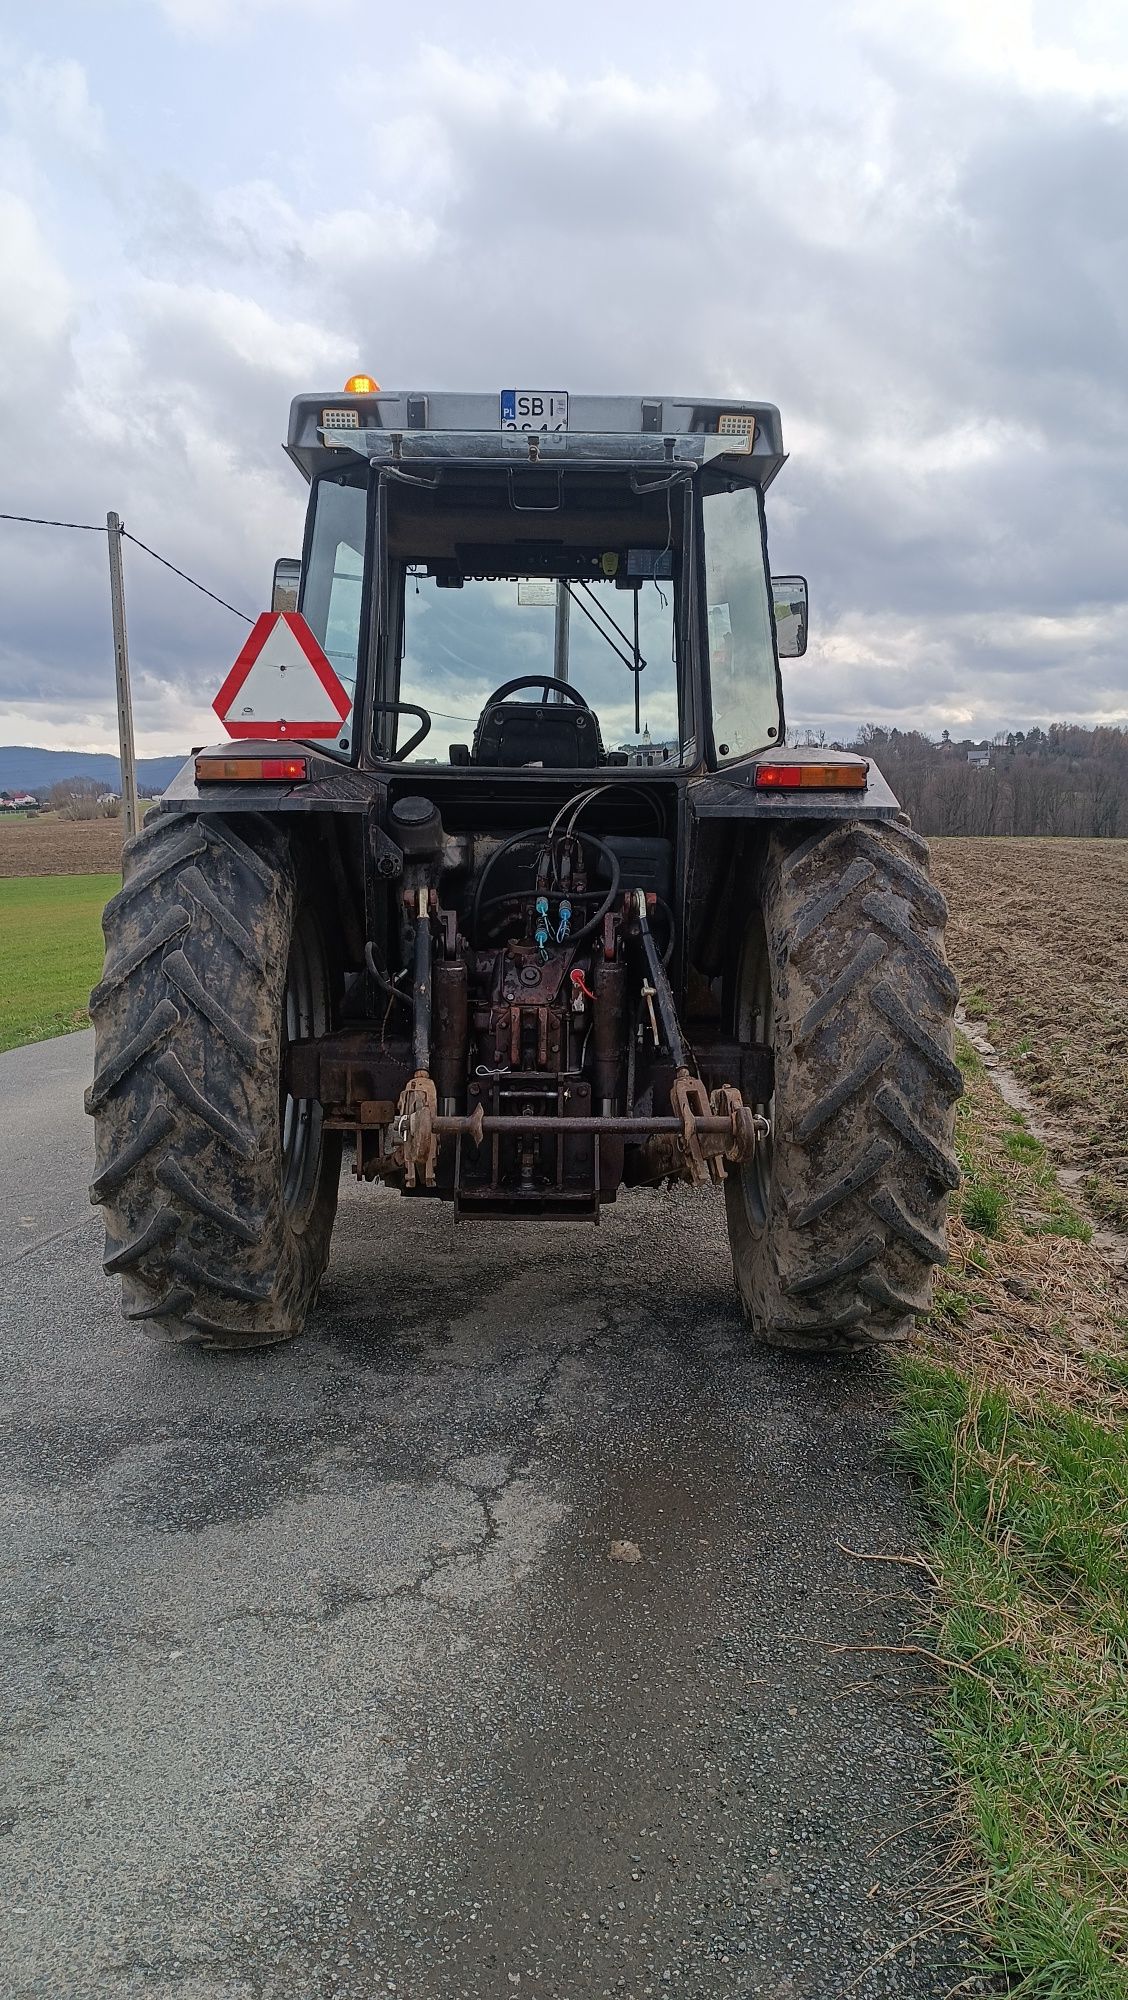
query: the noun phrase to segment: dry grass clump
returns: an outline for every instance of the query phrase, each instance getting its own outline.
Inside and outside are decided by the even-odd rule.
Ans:
[[[959,1050],[967,1091],[959,1109],[957,1143],[965,1180],[949,1219],[950,1265],[938,1275],[932,1312],[917,1338],[931,1358],[1030,1400],[1044,1395],[1110,1424],[1128,1418],[1128,1289],[1107,1258],[1093,1247],[1091,1227],[1062,1191],[1043,1145],[1025,1130],[1021,1115],[1003,1105],[975,1053],[964,1043]]]

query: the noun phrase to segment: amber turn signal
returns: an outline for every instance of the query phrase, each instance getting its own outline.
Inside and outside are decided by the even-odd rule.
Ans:
[[[756,789],[775,790],[814,789],[864,789],[867,782],[867,766],[863,763],[796,763],[762,762],[756,765],[755,783]]]
[[[254,781],[285,782],[306,781],[309,776],[309,766],[307,757],[232,757],[200,756],[195,759],[196,782],[233,782]]]

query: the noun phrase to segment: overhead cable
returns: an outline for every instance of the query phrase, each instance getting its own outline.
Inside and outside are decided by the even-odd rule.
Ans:
[[[256,622],[252,617],[219,596],[123,527],[119,530],[123,539],[127,539],[153,559],[209,598],[249,624]],[[103,524],[84,523],[5,512],[0,512],[0,519],[19,523],[103,534],[110,532]]]
[[[171,571],[207,597],[251,625],[255,622],[252,617],[222,598],[152,549],[123,527],[121,534],[157,562]]]
[[[107,532],[103,524],[92,524],[26,516],[20,514],[0,512],[0,519],[29,524],[101,533]]]

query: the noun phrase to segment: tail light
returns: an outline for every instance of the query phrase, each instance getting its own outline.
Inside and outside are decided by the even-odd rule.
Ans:
[[[832,789],[864,789],[867,783],[867,765],[863,762],[805,762],[800,763],[760,762],[755,767],[755,788],[765,790]]]
[[[309,779],[309,762],[305,756],[281,757],[230,757],[201,755],[195,759],[195,774],[197,783],[220,782],[301,782]]]

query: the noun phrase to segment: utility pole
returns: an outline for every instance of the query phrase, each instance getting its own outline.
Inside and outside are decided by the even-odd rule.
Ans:
[[[122,560],[122,523],[116,511],[107,513],[107,538],[109,561],[120,759],[122,813],[127,838],[139,831],[141,819],[137,789],[133,723],[129,671]]]
[[[571,596],[566,582],[560,579],[556,585],[555,629],[554,634],[554,678],[563,681],[569,681],[569,639]],[[565,699],[563,695],[553,690],[552,699],[560,703]]]

